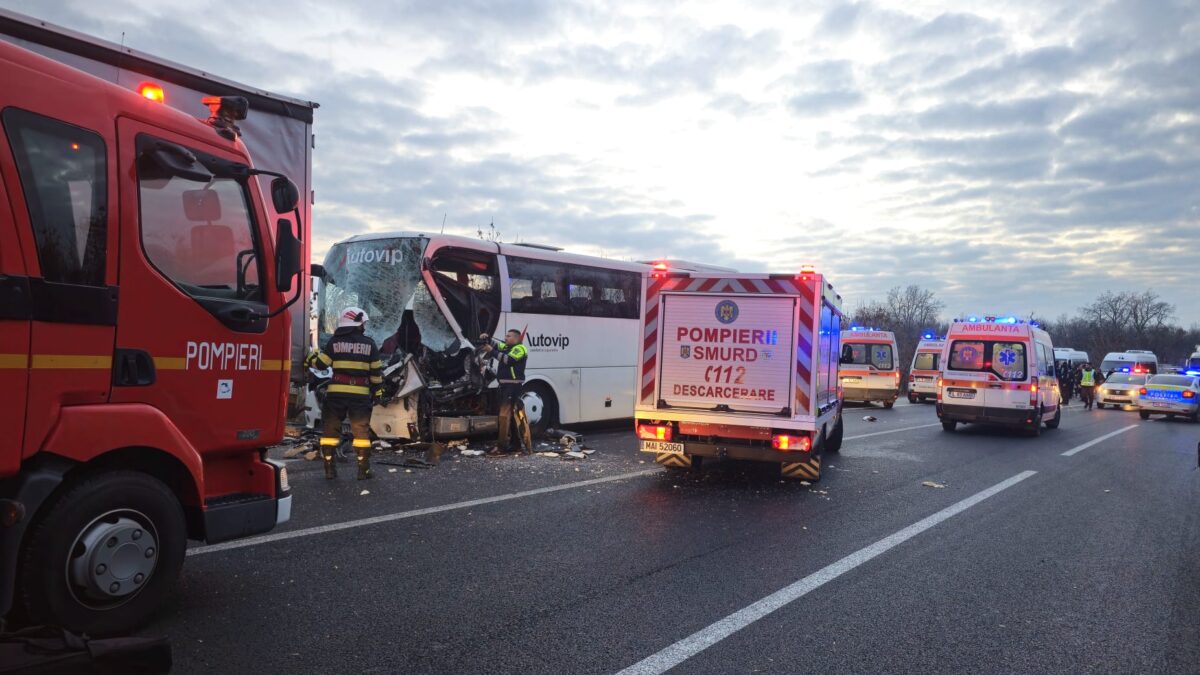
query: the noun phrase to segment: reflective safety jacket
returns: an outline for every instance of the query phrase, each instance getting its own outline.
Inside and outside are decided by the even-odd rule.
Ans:
[[[497,346],[496,357],[499,362],[497,374],[500,384],[522,384],[525,380],[525,370],[528,357],[528,349],[522,344],[510,346],[506,343],[501,343]]]
[[[1091,370],[1083,369],[1080,374],[1080,386],[1087,387],[1095,386],[1095,369]]]
[[[338,329],[322,349],[310,356],[309,365],[333,369],[333,376],[326,393],[343,397],[360,397],[369,398],[382,384],[381,370],[382,366],[379,351],[374,340],[367,336],[357,327],[346,327]]]

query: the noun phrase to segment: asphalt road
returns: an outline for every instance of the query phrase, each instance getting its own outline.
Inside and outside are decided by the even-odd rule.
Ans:
[[[1200,424],[1139,420],[1133,412],[1068,410],[1060,429],[1035,438],[971,427],[944,433],[929,406],[900,404],[893,410],[848,408],[847,440],[841,455],[827,456],[824,480],[812,486],[780,481],[774,466],[728,463],[709,466],[698,475],[668,473],[640,454],[628,429],[587,434],[595,455],[578,463],[536,457],[476,458],[448,456],[438,469],[390,472],[380,464],[376,480],[356,483],[348,466],[336,483],[322,480],[318,462],[293,461],[294,520],[265,539],[191,551],[178,597],[143,633],[170,636],[179,673],[319,672],[324,673],[632,673],[837,672],[1056,672],[1199,672],[1200,668],[1200,472],[1196,468]]]

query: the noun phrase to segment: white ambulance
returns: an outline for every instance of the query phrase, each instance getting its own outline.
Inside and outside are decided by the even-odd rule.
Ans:
[[[937,382],[941,372],[940,364],[941,354],[945,345],[945,340],[936,337],[931,333],[926,333],[918,344],[910,368],[908,382],[908,400],[912,403],[922,402],[936,396]]]
[[[855,327],[842,331],[841,340],[840,379],[846,401],[865,402],[879,401],[887,408],[892,408],[900,393],[900,382],[901,372],[897,361],[898,350],[894,332]]]
[[[656,269],[643,288],[643,351],[634,424],[642,452],[654,454],[658,464],[677,469],[697,468],[705,457],[780,463],[783,477],[815,481],[820,479],[822,454],[839,450],[843,434],[837,366],[842,320],[841,299],[822,275],[803,267],[801,274],[750,274]]]
[[[1049,334],[1037,326],[1012,317],[972,317],[952,323],[942,354],[942,375],[937,387],[937,413],[946,431],[954,431],[959,422],[1018,427],[1035,436],[1039,435],[1043,426],[1053,429],[1059,426],[1061,419],[1060,393],[1056,377],[1053,346]]]

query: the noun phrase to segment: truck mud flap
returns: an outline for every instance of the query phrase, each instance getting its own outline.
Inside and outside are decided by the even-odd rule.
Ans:
[[[799,462],[785,462],[781,464],[781,477],[800,480],[806,480],[815,482],[820,480],[821,470],[821,458],[817,455],[805,461]]]
[[[687,455],[661,453],[656,455],[655,462],[665,467],[688,469],[692,467],[692,458]]]

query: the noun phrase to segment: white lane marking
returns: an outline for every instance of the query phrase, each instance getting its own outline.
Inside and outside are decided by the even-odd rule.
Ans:
[[[844,558],[728,616],[621,671],[617,675],[657,675],[663,673],[740,630],[795,601],[814,590],[944,521],[1038,473],[1032,470],[1023,472],[958,502]]]
[[[1140,425],[1134,424],[1117,430],[1061,453],[1062,456],[1072,456],[1085,449],[1118,435],[1138,427]]]
[[[895,433],[912,430],[937,426],[941,426],[940,422],[936,423],[926,424],[870,433],[844,437],[843,441],[853,440],[870,437]]]
[[[191,556],[246,547],[361,527],[500,502],[633,478],[662,472],[661,468],[655,468],[518,492],[401,512],[271,534],[188,549],[186,553]]]

